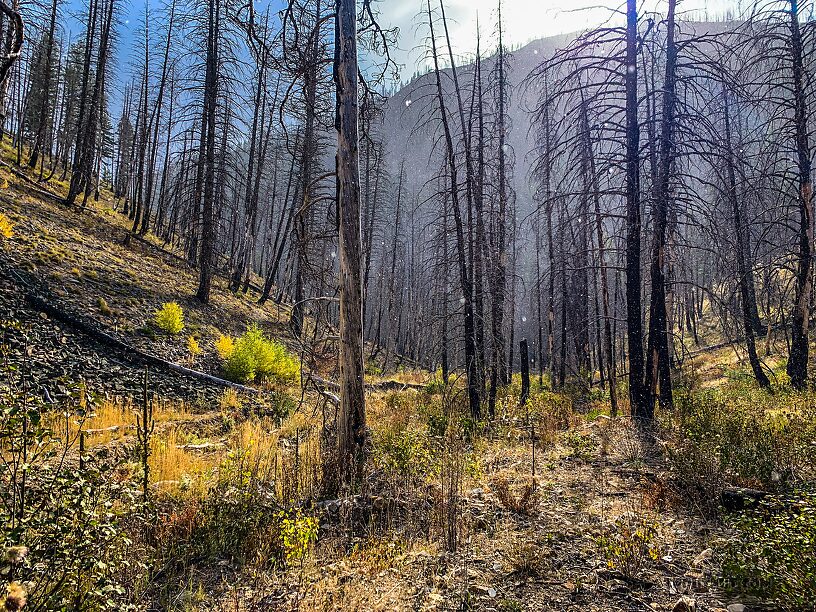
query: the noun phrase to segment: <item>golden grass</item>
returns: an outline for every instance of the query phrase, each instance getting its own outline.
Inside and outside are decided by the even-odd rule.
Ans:
[[[86,432],[86,447],[104,446],[113,442],[134,434],[136,425],[136,415],[141,413],[141,406],[130,401],[124,402],[103,401],[100,405],[88,408],[84,400],[80,400],[80,407],[89,412],[78,414],[53,413],[46,417],[46,426],[55,431],[66,435],[69,440],[78,438],[80,431]],[[153,418],[157,425],[188,418],[190,414],[188,407],[182,402],[159,401],[153,403]]]
[[[212,478],[226,451],[218,446],[211,452],[203,452],[199,450],[189,450],[185,447],[189,442],[178,427],[171,427],[159,436],[152,438],[150,447],[149,464],[151,482],[156,489],[161,491],[180,490],[186,491],[198,496],[204,493],[213,479]]]
[[[149,464],[151,482],[158,491],[201,496],[221,478],[249,477],[262,482],[275,483],[275,491],[281,498],[293,499],[314,493],[320,476],[320,450],[319,429],[315,421],[310,421],[301,413],[295,413],[278,427],[272,417],[255,417],[236,423],[224,439],[200,439],[186,431],[184,422],[170,424],[157,432],[151,440]]]

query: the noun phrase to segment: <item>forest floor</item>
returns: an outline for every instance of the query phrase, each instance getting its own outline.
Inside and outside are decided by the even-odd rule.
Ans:
[[[578,402],[565,395],[536,389],[528,407],[519,409],[515,384],[501,399],[494,423],[469,438],[450,435],[462,394],[456,387],[442,391],[431,373],[403,372],[388,378],[427,386],[368,392],[368,416],[373,442],[371,465],[362,492],[327,499],[320,495],[322,427],[334,411],[324,395],[292,385],[263,385],[257,398],[160,368],[152,368],[148,380],[156,424],[149,459],[151,489],[159,507],[175,509],[162,518],[168,534],[183,509],[200,508],[231,460],[249,455],[262,464],[276,498],[286,497],[320,522],[308,554],[276,564],[261,562],[263,555],[225,547],[208,556],[191,555],[179,563],[168,563],[153,575],[154,586],[142,590],[137,606],[144,609],[201,610],[677,610],[682,595],[695,600],[697,610],[761,609],[721,590],[716,550],[728,533],[722,522],[700,510],[676,488],[663,441],[647,445],[625,417],[610,417],[604,394]],[[289,312],[285,305],[256,305],[257,295],[232,294],[219,277],[208,307],[193,300],[197,273],[153,239],[125,241],[129,224],[106,195],[82,212],[67,211],[55,200],[39,197],[15,173],[0,167],[0,209],[13,223],[14,235],[0,244],[0,311],[23,326],[4,333],[16,364],[31,372],[32,389],[56,407],[81,381],[96,400],[82,423],[54,412],[55,427],[85,431],[88,447],[120,455],[119,478],[136,481],[139,467],[134,452],[145,365],[38,311],[24,299],[33,290],[127,343],[182,365],[215,374],[220,367],[212,346],[221,334],[239,335],[248,322],[257,322],[267,334],[299,352],[286,327]],[[729,348],[705,356],[696,370],[705,385],[714,385],[740,366]],[[168,337],[150,330],[154,311],[170,300],[183,307],[187,326],[181,335]],[[201,354],[190,354],[187,338],[192,334],[203,348]],[[64,182],[39,187],[61,194]],[[331,359],[319,373],[332,376]]]

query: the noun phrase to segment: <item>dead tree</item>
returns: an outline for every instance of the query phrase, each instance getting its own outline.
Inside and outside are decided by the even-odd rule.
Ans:
[[[362,247],[360,197],[358,111],[357,9],[355,0],[336,0],[335,55],[334,77],[336,89],[336,109],[335,124],[338,140],[336,159],[336,178],[339,221],[340,309],[340,410],[338,428],[338,465],[341,481],[350,482],[361,463],[366,437],[363,347],[362,275]]]

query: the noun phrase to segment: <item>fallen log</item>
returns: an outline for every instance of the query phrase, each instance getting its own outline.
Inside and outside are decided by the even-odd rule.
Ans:
[[[89,435],[93,435],[97,434],[110,432],[114,432],[118,431],[121,427],[120,425],[115,425],[109,427],[93,429],[86,429],[82,430],[84,434]]]
[[[722,506],[726,511],[733,512],[737,512],[757,508],[762,500],[766,498],[769,494],[768,492],[749,488],[739,487],[727,487],[722,491],[720,501]]]
[[[421,390],[425,388],[425,385],[416,383],[408,383],[392,380],[388,380],[375,383],[366,383],[365,388],[372,391],[388,391],[390,390],[403,391],[407,389]],[[329,389],[333,391],[339,391],[340,387],[338,383],[321,377],[311,373],[306,376],[322,391]]]
[[[64,198],[46,189],[43,189],[41,185],[29,177],[23,172],[4,161],[0,160],[0,165],[25,182],[15,185],[30,194],[44,200],[50,200],[59,205],[64,204]]]
[[[377,383],[367,383],[366,388],[370,390],[381,391],[387,391],[392,390],[403,391],[407,389],[421,390],[425,388],[426,385],[415,383],[409,383],[392,380],[387,380]]]

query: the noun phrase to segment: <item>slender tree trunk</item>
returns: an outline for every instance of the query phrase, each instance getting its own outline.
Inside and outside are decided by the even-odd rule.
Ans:
[[[659,382],[659,402],[662,408],[670,408],[673,402],[670,363],[670,348],[667,324],[668,319],[666,305],[666,244],[670,199],[670,177],[674,156],[673,134],[674,130],[677,51],[675,41],[675,14],[676,0],[668,1],[665,78],[663,89],[661,127],[659,150],[658,184],[655,196],[654,227],[653,244],[650,265],[650,274],[652,289],[650,305],[647,380],[645,391],[648,395],[648,409],[645,414],[648,421],[653,418],[655,399],[651,391],[653,382]]]
[[[790,45],[793,79],[795,134],[799,188],[799,231],[794,306],[792,316],[790,353],[786,369],[794,388],[801,389],[806,385],[808,371],[810,302],[811,298],[812,276],[813,214],[811,168],[811,158],[809,142],[807,102],[804,90],[803,44],[798,18],[799,9],[798,0],[790,0],[790,28],[791,34]]]
[[[220,4],[220,0],[209,0],[208,23],[208,34],[205,76],[205,101],[202,116],[202,129],[206,134],[204,141],[203,154],[204,158],[203,187],[201,195],[202,228],[200,240],[199,263],[199,284],[195,297],[202,303],[209,302],[211,287],[215,264],[215,243],[217,235],[217,224],[215,212],[215,140],[218,81]]]
[[[478,365],[476,355],[472,283],[467,267],[466,247],[459,198],[458,174],[453,142],[445,101],[445,94],[442,87],[430,0],[427,7],[436,85],[436,94],[445,141],[447,162],[455,230],[460,283],[464,302],[464,324],[466,369],[469,404],[472,418],[477,422],[481,417]]]
[[[644,390],[643,343],[641,313],[641,248],[640,244],[641,224],[639,167],[639,137],[637,59],[638,31],[637,0],[627,0],[627,16],[625,66],[626,133],[626,277],[627,331],[629,351],[629,393],[632,416],[640,420],[650,420],[649,403]]]
[[[770,382],[762,367],[756,351],[754,321],[751,311],[751,294],[748,285],[753,283],[753,272],[746,258],[748,251],[746,229],[743,224],[741,212],[738,200],[735,170],[734,151],[731,138],[729,100],[727,89],[723,83],[724,126],[726,153],[726,168],[728,183],[727,190],[734,220],[734,229],[737,249],[736,254],[743,319],[746,346],[752,371],[760,387],[766,388],[770,387]]]
[[[33,141],[28,166],[34,170],[41,155],[46,135],[47,119],[49,111],[51,96],[50,90],[52,79],[52,61],[58,4],[58,0],[52,0],[51,11],[47,36],[45,64],[43,76],[44,83],[41,85],[44,93],[39,110],[37,129]]]

